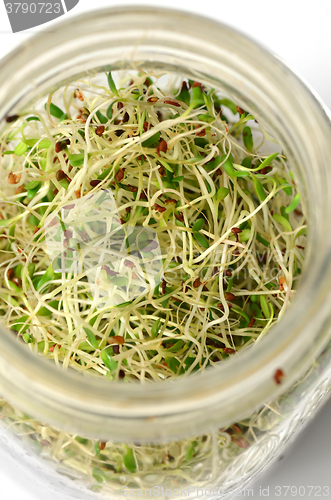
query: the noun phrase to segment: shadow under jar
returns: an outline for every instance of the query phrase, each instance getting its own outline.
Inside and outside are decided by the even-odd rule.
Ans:
[[[141,384],[102,380],[63,370],[32,352],[2,326],[0,340],[0,370],[1,416],[5,426],[15,421],[3,438],[16,459],[42,471],[43,479],[61,488],[73,498],[79,490],[87,499],[97,491],[104,499],[126,494],[129,489],[159,491],[162,496],[177,496],[179,487],[190,488],[191,497],[197,496],[196,487],[222,492],[225,499],[239,491],[271,462],[325,400],[330,392],[330,320],[331,238],[326,226],[331,217],[330,120],[323,106],[290,69],[260,46],[228,27],[201,17],[163,9],[129,7],[100,11],[57,25],[54,31],[36,36],[1,61],[0,111],[1,128],[7,127],[5,117],[16,114],[69,82],[103,72],[141,68],[179,74],[217,90],[251,113],[282,147],[295,178],[308,221],[306,264],[295,298],[283,317],[260,342],[240,355],[228,358],[215,367],[173,380]]]

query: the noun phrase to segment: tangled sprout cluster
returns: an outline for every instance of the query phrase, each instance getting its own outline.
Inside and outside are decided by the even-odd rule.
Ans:
[[[0,311],[2,322],[35,351],[55,361],[58,365],[113,379],[159,381],[211,366],[257,342],[283,314],[291,299],[303,265],[306,227],[298,192],[284,155],[279,151],[263,153],[272,143],[252,116],[216,91],[196,82],[175,78],[162,86],[164,75],[143,72],[122,78],[116,86],[110,72],[103,85],[93,78],[76,82],[50,95],[44,107],[38,103],[19,115],[7,117],[8,124],[0,136]]]

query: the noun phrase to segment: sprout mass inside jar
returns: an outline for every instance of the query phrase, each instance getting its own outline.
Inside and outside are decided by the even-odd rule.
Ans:
[[[304,263],[306,225],[298,191],[284,153],[260,123],[221,92],[196,81],[156,71],[129,71],[83,78],[62,87],[18,114],[7,117],[8,126],[2,131],[0,146],[0,311],[2,323],[33,350],[64,368],[124,382],[158,382],[212,367],[256,344],[282,316],[293,298]],[[19,435],[31,436],[31,442],[42,454],[84,475],[96,491],[106,485],[116,491],[123,485],[149,488],[152,480],[173,487],[179,484],[207,484],[215,474],[227,474],[226,463],[250,446],[263,430],[263,412],[228,428],[166,444],[108,443],[66,433],[40,423],[1,400],[1,416]],[[280,366],[274,376],[274,384],[281,383],[285,374]],[[219,471],[215,471],[215,450],[222,454]]]
[[[202,370],[250,347],[260,340],[281,317],[291,301],[303,266],[306,225],[293,175],[288,167],[285,154],[253,116],[216,90],[195,81],[153,71],[127,72],[114,77],[110,74],[83,79],[67,85],[18,115],[7,117],[8,125],[1,135],[0,272],[1,321],[34,350],[63,367],[125,381],[158,381]]]

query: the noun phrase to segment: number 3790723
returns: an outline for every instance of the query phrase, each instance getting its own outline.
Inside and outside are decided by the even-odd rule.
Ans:
[[[39,2],[34,3],[34,2],[30,3],[22,2],[24,3],[18,2],[14,2],[12,3],[6,3],[5,6],[8,14],[14,13],[33,14],[42,14],[40,13],[49,14],[57,14],[61,13],[61,3],[47,3]]]

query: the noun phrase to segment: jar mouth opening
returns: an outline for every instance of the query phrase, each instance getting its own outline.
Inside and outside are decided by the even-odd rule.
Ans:
[[[225,359],[217,366],[203,372],[169,381],[143,385],[97,380],[86,377],[82,380],[77,374],[61,371],[47,360],[37,359],[7,333],[0,336],[2,368],[0,372],[4,381],[13,375],[23,382],[24,378],[31,379],[31,389],[38,391],[44,401],[49,399],[77,409],[88,400],[90,406],[87,412],[108,416],[130,416],[167,415],[190,411],[200,405],[207,407],[223,401],[233,405],[249,391],[246,408],[259,405],[267,393],[275,397],[290,386],[300,370],[305,369],[328,339],[326,334],[317,336],[318,328],[327,320],[322,314],[318,319],[318,301],[327,288],[331,270],[328,255],[331,248],[330,242],[316,226],[321,213],[330,214],[330,207],[323,189],[323,180],[331,181],[324,162],[331,152],[327,136],[330,132],[330,124],[322,107],[305,86],[286,66],[252,41],[228,27],[199,16],[166,9],[129,7],[109,9],[78,17],[72,34],[70,22],[58,24],[54,35],[70,48],[69,59],[79,44],[99,52],[106,50],[86,36],[84,40],[77,29],[84,33],[84,27],[94,22],[104,37],[111,24],[119,41],[126,37],[131,41],[139,33],[144,35],[158,26],[158,35],[144,40],[144,55],[149,54],[150,64],[158,60],[158,48],[173,44],[181,31],[178,21],[185,22],[185,37],[181,39],[180,54],[190,54],[191,60],[207,57],[207,53],[195,55],[197,34],[207,47],[214,47],[209,60],[220,53],[215,69],[219,70],[227,65],[232,76],[238,82],[237,76],[241,65],[243,82],[251,78],[252,83],[247,106],[253,103],[259,79],[263,76],[260,85],[267,108],[260,118],[268,123],[268,112],[278,126],[283,124],[286,137],[280,133],[280,139],[290,151],[289,161],[300,173],[302,184],[312,182],[304,188],[307,198],[323,192],[320,199],[321,207],[312,207],[313,200],[308,201],[310,226],[309,246],[307,264],[292,306],[262,341],[236,358]],[[55,71],[42,60],[44,39],[47,53],[53,51],[54,39],[48,40],[47,35],[38,35],[29,42],[29,46],[17,49],[1,63],[1,74],[13,76],[17,97],[8,99],[9,87],[5,85],[0,92],[1,119],[7,114],[7,100],[11,107],[23,98],[24,92],[18,81],[22,74],[13,75],[14,61],[23,61],[27,52],[37,55],[33,70],[40,76],[34,80],[55,85]],[[273,375],[278,368],[284,368],[287,376],[282,387],[275,387]],[[314,179],[308,169],[313,160],[319,165],[321,174]],[[33,76],[25,61],[23,68],[26,75]],[[252,396],[250,386],[261,392],[260,396]],[[226,40],[227,35],[234,44],[232,50]],[[276,80],[271,84],[267,81],[272,75]],[[238,102],[242,102],[240,89],[237,95]],[[117,22],[122,26],[121,33],[116,27]],[[260,99],[256,94],[255,103]],[[86,59],[91,64],[87,52]],[[54,63],[59,63],[58,55]],[[260,65],[256,69],[257,58]],[[216,73],[212,78],[217,81]]]

